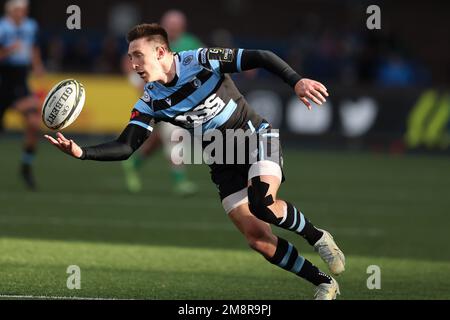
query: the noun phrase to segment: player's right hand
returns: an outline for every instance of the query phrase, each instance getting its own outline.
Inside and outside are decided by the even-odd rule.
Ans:
[[[311,105],[310,100],[317,104],[317,105],[321,105],[326,102],[326,98],[324,98],[329,96],[327,89],[323,84],[317,81],[305,78],[303,78],[297,82],[294,89],[296,94],[299,98],[305,105],[309,109],[311,110]]]
[[[60,132],[57,132],[56,137],[56,139],[48,135],[44,135],[45,138],[53,145],[65,153],[70,155],[76,158],[80,158],[82,156],[83,152],[80,146],[77,145],[73,140],[69,140],[64,137]]]

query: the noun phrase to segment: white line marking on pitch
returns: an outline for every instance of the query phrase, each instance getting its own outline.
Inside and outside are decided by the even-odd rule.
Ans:
[[[23,299],[41,299],[62,300],[135,300],[133,299],[125,299],[111,298],[91,297],[83,297],[71,296],[73,297],[67,296],[44,296],[24,295],[0,295],[0,299],[4,298]]]

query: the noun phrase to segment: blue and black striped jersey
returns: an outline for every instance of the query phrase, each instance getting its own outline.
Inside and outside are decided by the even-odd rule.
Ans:
[[[176,68],[176,75],[170,83],[164,84],[157,82],[147,83],[143,95],[134,106],[129,123],[117,140],[95,146],[82,148],[83,152],[81,159],[89,159],[103,161],[123,160],[130,156],[145,140],[153,129],[152,126],[154,121],[166,121],[187,129],[201,128],[203,132],[212,129],[218,129],[223,132],[228,129],[248,129],[254,132],[268,127],[270,125],[256,113],[250,107],[227,73],[231,73],[258,68],[264,68],[278,76],[293,88],[301,78],[290,66],[274,53],[264,50],[256,50],[221,48],[200,48],[200,49],[176,53],[174,57]]]
[[[37,41],[38,27],[37,23],[33,19],[27,18],[19,25],[14,24],[9,18],[5,17],[0,19],[0,47],[9,47],[17,41],[21,41],[21,46],[18,51],[14,52],[4,59],[0,61],[0,65],[19,66],[29,66],[32,62],[32,52],[33,46],[35,46]]]
[[[257,122],[261,119],[248,105],[241,93],[240,93],[227,73],[241,72],[241,61],[243,49],[217,48],[199,48],[201,49],[180,52],[175,54],[176,76],[170,84],[162,84],[158,82],[151,82],[146,84],[144,94],[134,106],[131,123],[151,130],[149,119],[170,122],[178,126],[191,130],[195,127],[201,126],[203,131],[214,129],[239,128],[245,125],[245,119],[251,118]]]

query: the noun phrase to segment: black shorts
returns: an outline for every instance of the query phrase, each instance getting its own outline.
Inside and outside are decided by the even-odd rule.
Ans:
[[[16,101],[20,99],[25,97],[30,96],[31,92],[28,86],[27,80],[30,68],[27,66],[0,66],[0,129],[3,115],[7,108],[13,106]]]
[[[214,164],[209,164],[210,169],[211,179],[218,189],[220,198],[222,200],[230,195],[248,187],[249,170],[252,164],[258,161],[267,160],[277,163],[281,169],[283,183],[285,179],[282,169],[283,167],[283,159],[278,130],[275,130],[270,127],[254,133],[257,143],[251,146],[247,139],[245,145],[246,158],[244,162],[238,163],[236,157],[238,153],[234,152],[234,163]],[[239,144],[235,144],[235,148],[238,148]]]

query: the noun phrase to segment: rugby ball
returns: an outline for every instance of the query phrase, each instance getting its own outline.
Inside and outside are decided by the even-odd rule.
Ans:
[[[42,119],[47,128],[54,130],[60,130],[67,127],[74,122],[82,111],[85,101],[85,90],[83,85],[75,79],[66,79],[55,85],[49,92],[44,102],[42,109]]]

